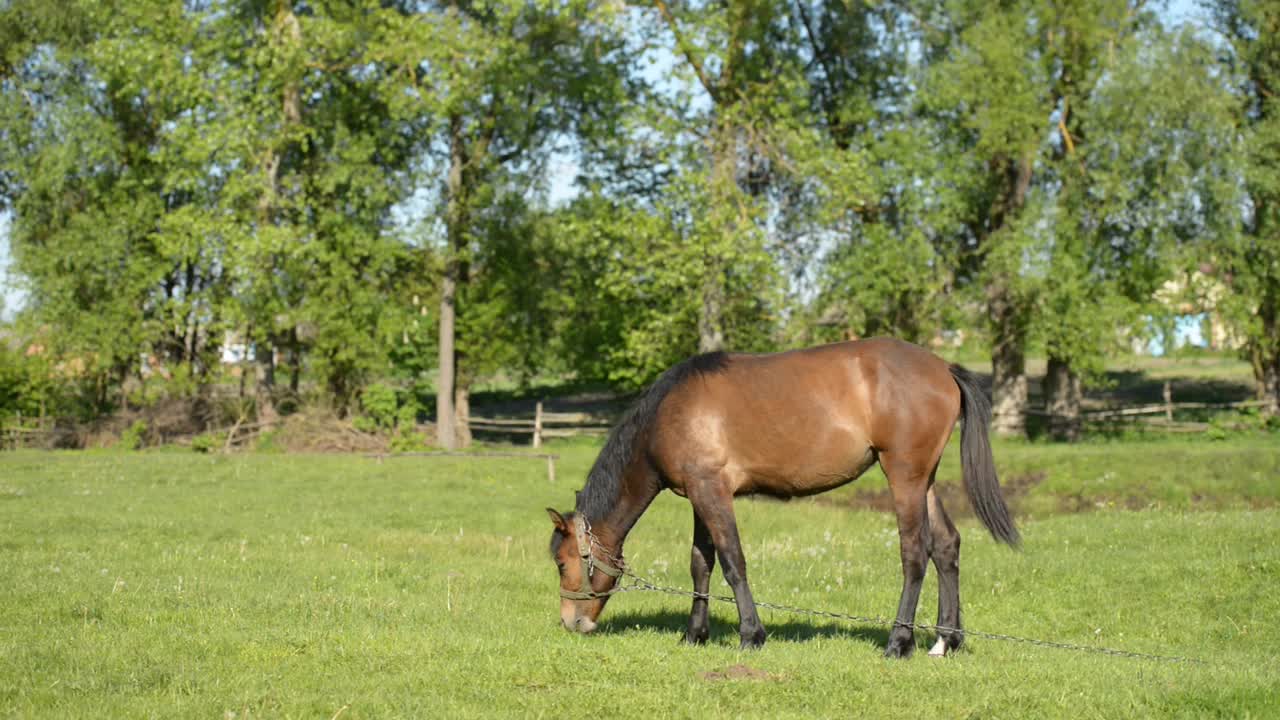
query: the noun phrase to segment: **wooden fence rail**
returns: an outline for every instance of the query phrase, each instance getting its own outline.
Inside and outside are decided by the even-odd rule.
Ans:
[[[530,434],[533,448],[541,447],[544,438],[607,434],[612,424],[599,416],[583,412],[551,412],[543,410],[543,402],[537,402],[533,418],[472,416],[468,422],[472,430],[512,434]],[[1208,429],[1208,422],[1174,421],[1174,412],[1178,410],[1205,409],[1237,410],[1264,406],[1266,401],[1252,400],[1229,402],[1173,402],[1171,389],[1167,382],[1162,393],[1164,402],[1124,407],[1108,407],[1082,411],[1079,418],[1083,422],[1136,422],[1150,428],[1172,432],[1194,432]],[[19,417],[0,420],[0,449],[18,449],[36,443],[57,432],[48,418],[40,421]],[[224,441],[224,450],[248,443],[265,427],[262,423],[247,423],[242,420],[231,427],[222,429],[228,433]],[[1041,408],[1029,408],[1024,412],[1028,415],[1049,417],[1053,414]]]
[[[24,419],[20,414],[16,418],[0,421],[0,448],[7,449],[18,449],[26,446],[34,440],[52,435],[55,431],[46,418],[32,418]]]
[[[467,422],[472,430],[518,434],[532,434],[532,446],[536,448],[541,447],[544,438],[557,437],[569,437],[582,434],[595,435],[606,435],[612,424],[592,414],[580,412],[552,412],[544,411],[542,402],[537,402],[533,418],[506,418],[471,416]]]
[[[1173,402],[1171,383],[1165,382],[1162,391],[1163,402],[1125,407],[1111,407],[1081,411],[1079,418],[1081,422],[1098,422],[1105,423],[1128,422],[1138,423],[1147,428],[1169,432],[1201,432],[1211,428],[1210,423],[1191,421],[1175,421],[1173,413],[1177,410],[1210,409],[1237,410],[1266,405],[1264,400],[1250,400],[1230,402]],[[1024,414],[1045,417],[1053,417],[1054,413],[1038,408],[1028,408]]]

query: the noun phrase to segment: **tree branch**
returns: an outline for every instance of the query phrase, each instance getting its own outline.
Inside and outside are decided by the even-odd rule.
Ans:
[[[714,102],[718,100],[718,92],[716,84],[706,71],[701,59],[696,55],[693,48],[686,40],[668,6],[663,0],[654,0],[655,5],[671,30],[678,46],[695,72],[699,80]]]

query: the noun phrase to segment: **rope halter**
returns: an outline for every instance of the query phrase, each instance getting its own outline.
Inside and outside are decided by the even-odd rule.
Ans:
[[[615,591],[596,592],[592,589],[591,582],[594,571],[597,570],[616,580],[624,575],[621,558],[613,558],[607,553],[603,554],[618,565],[596,558],[592,549],[599,544],[591,532],[590,525],[580,513],[574,516],[575,531],[578,553],[582,566],[580,590],[576,591],[561,589],[559,594],[563,598],[573,600],[587,600],[607,597]]]

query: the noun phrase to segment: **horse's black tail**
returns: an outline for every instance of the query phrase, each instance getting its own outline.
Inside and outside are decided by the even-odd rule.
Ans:
[[[1021,540],[1001,493],[988,434],[991,412],[990,403],[972,374],[958,365],[952,365],[950,371],[961,392],[961,415],[963,423],[961,441],[961,454],[964,485],[974,512],[995,538],[1015,548],[1019,547]]]

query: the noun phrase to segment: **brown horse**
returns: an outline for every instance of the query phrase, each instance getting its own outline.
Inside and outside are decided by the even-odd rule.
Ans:
[[[877,338],[768,355],[711,353],[694,357],[669,369],[645,392],[612,431],[577,498],[576,512],[563,515],[548,508],[555,527],[550,547],[561,576],[561,622],[567,629],[591,633],[619,577],[623,541],[642,513],[663,488],[688,498],[695,510],[691,570],[695,592],[685,642],[705,643],[709,626],[706,594],[717,554],[736,601],[742,647],[760,647],[766,637],[752,597],[732,503],[734,496],[755,493],[778,497],[808,496],[852,482],[877,461],[887,476],[897,517],[904,584],[885,655],[902,658],[914,650],[913,621],[929,557],[939,572],[939,626],[956,629],[942,632],[930,654],[941,655],[963,642],[959,601],[959,535],[932,489],[936,469],[956,421],[963,419],[961,450],[964,483],[974,511],[996,539],[1015,547],[1020,540],[999,489],[987,433],[990,405],[970,374],[917,346],[893,339]]]

